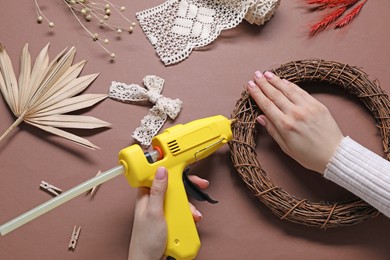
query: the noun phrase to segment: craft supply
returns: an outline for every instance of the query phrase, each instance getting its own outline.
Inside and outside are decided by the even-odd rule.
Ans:
[[[124,31],[132,33],[136,24],[129,19],[123,14],[126,9],[126,6],[119,6],[108,1],[72,0],[62,0],[61,2],[66,5],[79,24],[102,49],[109,54],[112,59],[116,57],[116,54],[110,51],[106,46],[110,42],[108,38],[102,37],[99,33],[90,31],[83,21],[87,22],[96,21],[101,25],[99,26],[106,30],[101,30],[101,34],[105,31],[110,30],[120,34]],[[41,23],[45,20],[50,28],[54,28],[54,22],[50,20],[45,16],[36,0],[34,0],[37,14],[37,22]],[[125,20],[126,25],[114,25],[109,22],[110,18],[115,13]],[[51,3],[56,1],[47,1]]]
[[[247,92],[243,92],[237,103],[232,117],[238,120],[232,127],[234,139],[230,143],[231,155],[234,166],[240,176],[255,196],[269,208],[276,216],[289,221],[307,226],[315,227],[324,229],[329,228],[353,225],[378,215],[378,211],[370,205],[356,196],[339,202],[312,202],[290,194],[285,190],[274,183],[257,160],[256,147],[256,118],[262,113],[254,101]],[[332,61],[310,59],[290,62],[273,70],[274,74],[291,82],[298,84],[306,82],[326,82],[345,90],[360,99],[376,120],[376,125],[382,137],[384,151],[388,160],[390,160],[390,101],[388,95],[382,90],[377,81],[371,81],[366,73],[356,67]]]
[[[132,187],[151,187],[156,172],[159,167],[165,167],[169,172],[168,186],[164,202],[164,211],[167,224],[167,237],[165,255],[174,257],[176,259],[195,259],[200,246],[200,241],[192,214],[189,205],[186,191],[190,194],[194,194],[194,198],[200,200],[206,200],[213,203],[214,201],[204,196],[203,192],[194,185],[188,185],[189,179],[185,177],[185,168],[207,157],[231,140],[232,136],[231,127],[233,121],[221,115],[201,119],[185,124],[181,124],[168,128],[161,134],[153,138],[153,150],[149,152],[143,151],[139,145],[135,144],[121,150],[119,154],[119,161],[122,165],[111,169],[89,180],[10,221],[0,227],[0,234],[4,235],[43,214],[88,190],[123,173]]]
[[[164,79],[161,78],[154,75],[149,75],[143,78],[145,89],[136,84],[127,85],[123,83],[113,81],[109,90],[109,97],[113,99],[134,104],[138,103],[142,104],[150,102],[155,105],[149,110],[149,114],[144,117],[141,121],[141,125],[136,128],[132,136],[144,146],[149,146],[153,138],[161,128],[169,116],[172,120],[175,119],[180,112],[182,105],[182,101],[179,99],[174,99],[167,98],[161,95],[164,84]]]
[[[76,247],[80,233],[81,229],[81,227],[80,225],[77,229],[76,226],[74,226],[70,241],[68,246],[68,250],[72,250],[74,251]]]
[[[123,166],[117,166],[105,172],[98,176],[88,180],[69,190],[64,192],[61,194],[21,215],[10,221],[0,226],[0,235],[4,235],[23,225],[40,216],[46,213],[68,201],[82,194],[96,186],[122,174],[124,171]]]
[[[331,26],[335,29],[341,28],[351,23],[361,10],[363,6],[368,0],[306,0],[309,5],[312,5],[311,10],[319,11],[323,11],[327,12],[323,18],[318,22],[311,26],[310,31],[310,35],[314,35],[322,31]],[[345,14],[352,6],[356,6],[352,10]],[[355,4],[360,3],[357,5]]]
[[[46,191],[55,196],[57,196],[61,194],[62,192],[63,191],[59,188],[55,187],[55,186],[48,183],[44,181],[41,181],[40,188]]]
[[[233,28],[245,19],[249,22],[261,25],[270,19],[279,5],[280,0],[167,0],[165,3],[138,13],[136,15],[140,25],[145,34],[155,49],[160,58],[165,65],[169,65],[180,62],[188,57],[193,49],[203,47],[209,44],[217,38],[221,31]]]
[[[31,58],[28,49],[28,43],[24,47],[22,53],[19,79],[16,78],[11,61],[3,45],[0,44],[0,90],[6,103],[17,118],[15,122],[0,136],[0,142],[15,128],[22,122],[32,125],[50,133],[54,134],[91,149],[100,148],[87,140],[76,135],[60,129],[61,128],[91,129],[111,126],[105,121],[90,116],[70,115],[64,115],[67,113],[90,107],[103,100],[108,96],[104,94],[86,94],[75,96],[87,88],[96,78],[99,74],[94,74],[78,77],[86,62],[82,61],[76,64],[72,65],[76,52],[76,48],[65,49],[61,52],[49,63],[48,44],[43,48],[37,57],[33,67],[31,63]]]
[[[101,185],[97,185],[95,186],[89,191],[87,192],[93,197],[97,190],[100,186]],[[99,176],[103,173],[99,170],[95,177]]]

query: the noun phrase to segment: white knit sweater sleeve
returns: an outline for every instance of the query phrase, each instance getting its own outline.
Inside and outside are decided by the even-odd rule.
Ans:
[[[390,162],[369,150],[350,138],[345,136],[328,164],[324,173],[324,177],[343,187],[373,206],[389,218],[390,216]]]

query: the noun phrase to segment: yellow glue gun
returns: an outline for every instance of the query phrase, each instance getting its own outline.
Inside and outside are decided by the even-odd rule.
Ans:
[[[121,164],[125,169],[125,176],[132,187],[138,187],[142,186],[151,187],[154,176],[158,167],[163,166],[168,169],[168,186],[165,199],[164,206],[165,215],[167,223],[167,243],[165,255],[173,257],[176,259],[194,259],[196,256],[200,247],[200,242],[196,227],[190,209],[183,181],[183,173],[186,167],[191,164],[205,158],[232,139],[231,125],[231,121],[223,116],[215,116],[193,121],[184,125],[178,125],[168,128],[162,133],[153,138],[152,145],[154,150],[144,154],[139,145],[133,145],[120,151],[119,156],[119,160]]]
[[[194,259],[200,247],[200,242],[188,202],[186,191],[200,200],[206,200],[212,203],[216,202],[190,182],[187,176],[184,172],[187,166],[208,156],[232,139],[231,121],[223,116],[214,116],[207,118],[201,119],[182,125],[177,125],[169,128],[152,140],[153,151],[144,153],[139,145],[132,145],[120,151],[119,156],[120,165],[108,170],[97,176],[88,180],[15,218],[0,226],[0,235],[3,236],[19,227],[44,214],[94,187],[122,174],[124,174],[131,186],[136,187],[144,186],[151,187],[157,168],[163,165],[168,171],[168,186],[164,203],[164,208],[167,225],[167,243],[165,255],[179,260],[184,259]]]

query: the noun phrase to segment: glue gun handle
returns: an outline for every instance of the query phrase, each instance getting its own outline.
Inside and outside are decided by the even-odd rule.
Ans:
[[[164,206],[165,215],[167,223],[167,243],[165,255],[173,257],[176,259],[194,259],[199,251],[200,245],[200,241],[190,208],[187,196],[182,179],[182,175],[185,167],[176,167],[172,169],[168,169],[168,186]]]

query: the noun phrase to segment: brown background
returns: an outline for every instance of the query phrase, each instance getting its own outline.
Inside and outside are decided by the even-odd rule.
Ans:
[[[33,59],[49,41],[51,58],[66,46],[77,46],[76,61],[89,60],[81,75],[100,72],[100,77],[84,92],[89,93],[107,93],[111,80],[142,84],[143,76],[153,74],[166,79],[163,95],[182,99],[184,107],[176,121],[168,121],[163,127],[217,114],[230,116],[244,86],[256,70],[263,71],[293,60],[318,58],[356,65],[381,82],[383,89],[390,93],[389,0],[368,1],[358,18],[346,29],[327,31],[313,38],[308,37],[308,25],[318,20],[320,14],[309,12],[304,1],[283,0],[273,19],[261,27],[244,22],[234,29],[222,33],[214,43],[199,51],[193,52],[188,59],[174,66],[165,67],[138,26],[132,35],[124,34],[117,40],[112,32],[109,37],[113,38],[111,48],[118,56],[112,64],[99,47],[93,43],[61,1],[39,1],[45,14],[55,22],[55,28],[51,30],[46,24],[37,25],[33,1],[0,1],[0,41],[5,45],[17,72],[19,67],[19,57],[24,44],[28,42]],[[197,164],[192,171],[210,180],[209,194],[220,202],[216,205],[194,202],[205,216],[199,227],[202,246],[197,259],[390,259],[390,221],[383,215],[352,227],[323,230],[309,228],[279,220],[250,193],[232,167],[227,146],[209,158]],[[125,104],[108,99],[92,108],[77,113],[91,115],[112,123],[111,129],[92,131],[74,131],[102,148],[94,152],[24,124],[20,126],[0,146],[0,224],[5,222],[51,198],[49,194],[38,189],[42,179],[66,190],[95,175],[98,170],[105,170],[117,165],[117,151],[134,143],[131,134],[150,107]],[[81,196],[0,239],[0,259],[126,259],[131,232],[134,201],[136,190],[130,187],[122,176],[101,186],[95,197]],[[273,180],[289,192],[313,201],[328,200],[340,200],[351,195],[318,175],[307,171],[283,154],[266,133],[261,129],[258,138],[259,160]],[[325,87],[312,94],[328,106],[344,132],[379,154],[383,155],[380,139],[371,116],[356,100],[342,92],[330,91]],[[128,18],[134,19],[136,12],[161,4],[162,0],[144,1],[118,1],[126,5]],[[5,103],[0,99],[0,132],[4,132],[15,119]],[[83,226],[75,252],[66,250],[74,224]]]

